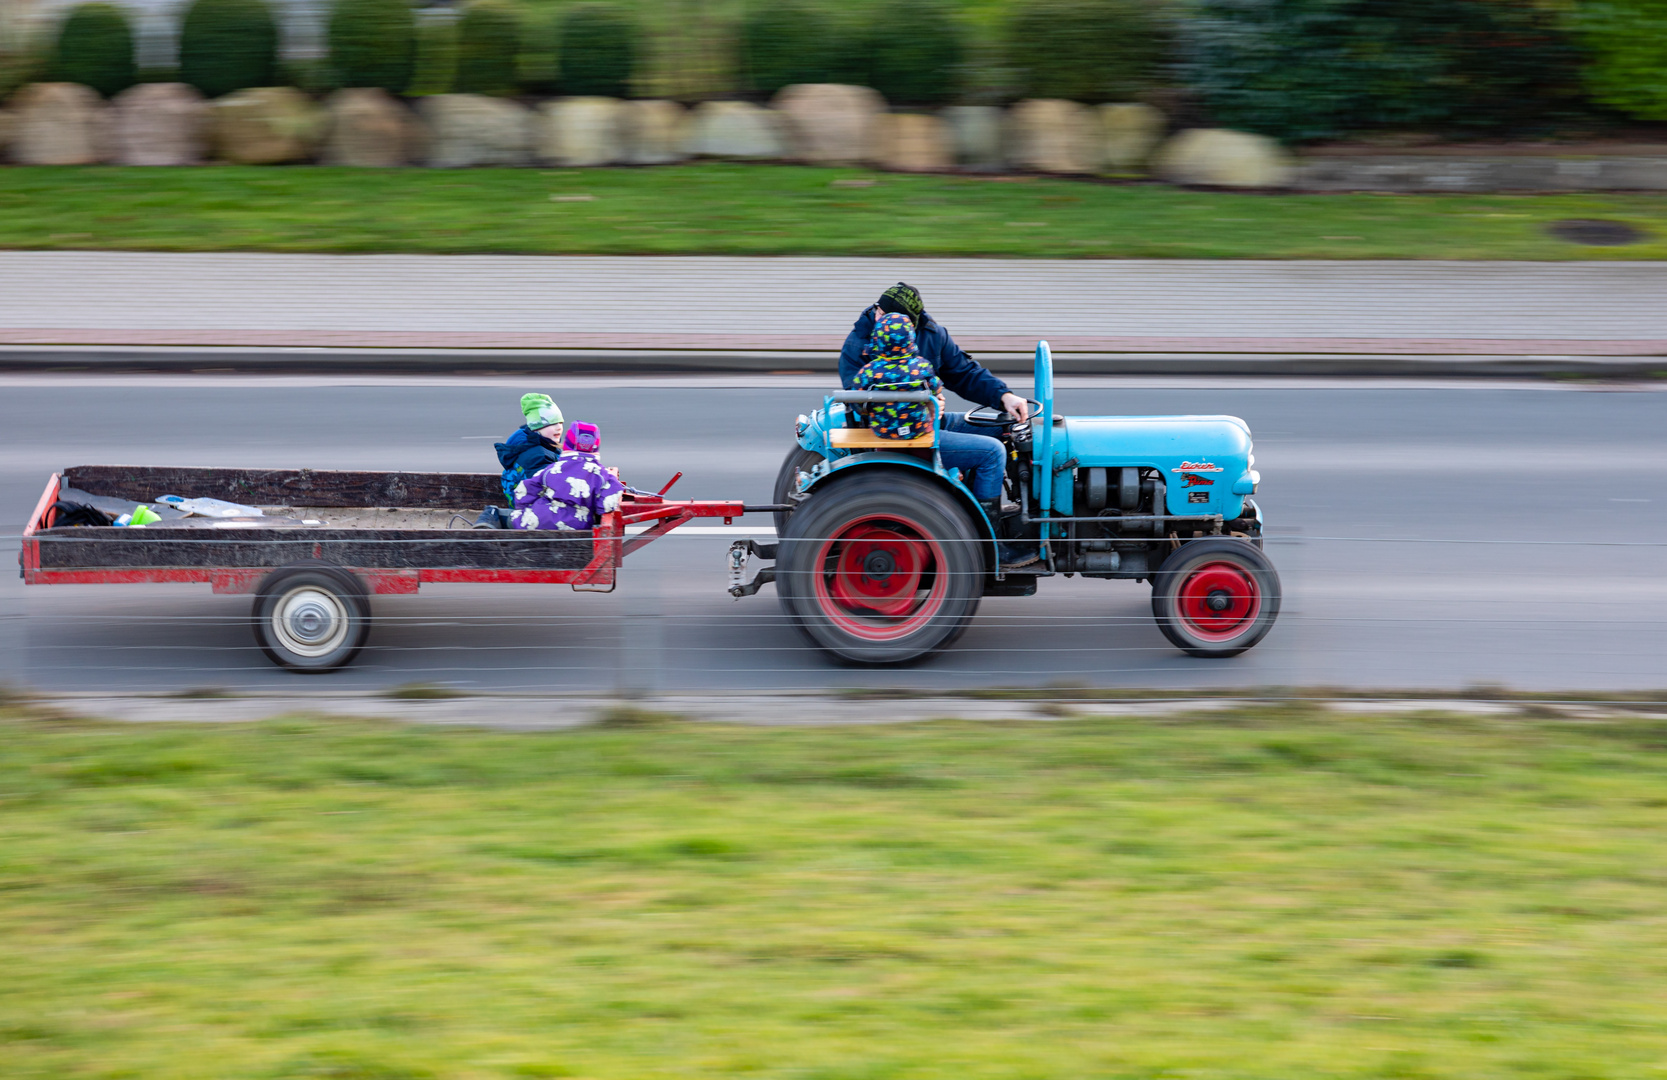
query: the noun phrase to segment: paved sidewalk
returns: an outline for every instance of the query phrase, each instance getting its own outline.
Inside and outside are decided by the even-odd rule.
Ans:
[[[396,256],[31,252],[0,252],[0,345],[492,350],[823,352],[837,348],[858,309],[891,282],[904,278],[922,289],[930,308],[972,352],[1023,352],[1044,336],[1058,353],[1171,354],[1648,357],[1667,355],[1667,263],[1117,261],[825,258]]]

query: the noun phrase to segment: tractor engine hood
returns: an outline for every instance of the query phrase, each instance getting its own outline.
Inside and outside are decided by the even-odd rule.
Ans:
[[[1075,458],[1075,470],[1097,467],[1147,467],[1160,472],[1167,486],[1167,509],[1174,514],[1221,514],[1230,519],[1242,514],[1244,497],[1255,492],[1259,477],[1253,469],[1252,436],[1244,420],[1231,416],[1113,416],[1109,417],[1067,417],[1054,431],[1053,467],[1058,469]],[[1062,510],[1070,504],[1070,468],[1056,478],[1055,505]]]

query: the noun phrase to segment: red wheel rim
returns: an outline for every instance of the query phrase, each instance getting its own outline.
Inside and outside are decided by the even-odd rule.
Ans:
[[[1248,631],[1254,624],[1262,606],[1262,595],[1254,575],[1237,563],[1218,561],[1203,564],[1187,572],[1176,593],[1176,611],[1188,632],[1203,640],[1215,642],[1228,641]]]
[[[833,536],[822,541],[816,553],[814,591],[820,610],[836,626],[855,637],[873,641],[890,641],[905,637],[925,627],[942,607],[947,593],[942,547],[920,525],[906,518],[876,515],[857,519],[838,527]]]

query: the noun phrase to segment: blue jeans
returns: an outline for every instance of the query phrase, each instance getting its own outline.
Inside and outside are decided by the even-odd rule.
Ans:
[[[945,468],[961,469],[974,496],[982,502],[997,500],[1001,497],[1006,455],[1004,445],[999,439],[983,434],[968,424],[963,413],[947,413],[937,438],[940,459]]]

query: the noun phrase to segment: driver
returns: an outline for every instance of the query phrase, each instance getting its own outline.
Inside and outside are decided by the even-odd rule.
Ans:
[[[931,363],[937,375],[947,388],[967,400],[1004,411],[1020,424],[1030,417],[1026,400],[1011,391],[1005,383],[976,362],[954,342],[946,329],[926,312],[919,290],[900,282],[884,291],[877,303],[862,311],[845,340],[840,357],[840,377],[844,389],[853,389],[857,373],[864,364],[863,353],[871,338],[877,321],[883,314],[898,312],[906,314],[915,322],[916,346],[921,356]],[[944,427],[946,431],[977,434],[976,429],[966,426],[964,414],[947,414]]]

